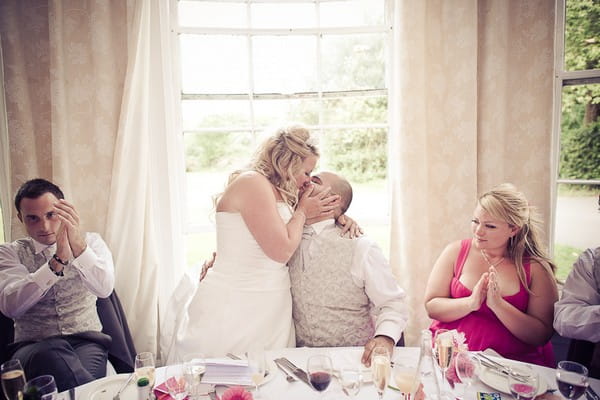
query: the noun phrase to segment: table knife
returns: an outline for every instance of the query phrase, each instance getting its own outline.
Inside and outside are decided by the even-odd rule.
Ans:
[[[282,358],[277,359],[280,360],[287,365],[292,373],[299,379],[312,388],[312,386],[310,383],[308,375],[305,371],[300,368],[299,368],[286,358],[282,356]]]
[[[600,399],[599,395],[594,391],[594,389],[590,386],[589,385],[585,392],[587,400],[600,400]]]

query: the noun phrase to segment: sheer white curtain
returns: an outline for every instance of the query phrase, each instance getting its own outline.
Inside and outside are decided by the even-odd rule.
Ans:
[[[10,175],[11,177],[8,126],[4,85],[4,73],[3,64],[2,49],[0,46],[0,187],[5,188],[10,188]],[[2,207],[2,215],[4,239],[7,242],[11,240],[10,224],[12,213],[12,201],[10,192],[3,189],[0,193],[0,204]],[[2,41],[2,37],[0,33],[0,44]]]
[[[484,0],[423,0],[419,1],[396,1],[394,16],[394,63],[392,76],[390,109],[391,133],[390,173],[392,184],[392,232],[390,261],[403,287],[407,289],[410,317],[406,338],[408,344],[415,344],[420,331],[430,323],[424,308],[424,291],[431,268],[444,246],[450,242],[470,236],[469,223],[478,195],[499,183],[512,182],[525,193],[531,203],[539,207],[547,221],[550,204],[550,158],[552,107],[554,1]]]
[[[158,352],[159,315],[163,315],[176,278],[184,268],[182,253],[179,179],[184,170],[182,163],[182,146],[175,109],[172,63],[174,57],[170,39],[169,2],[162,0],[138,0],[127,3],[132,17],[129,33],[127,71],[114,159],[106,237],[116,261],[116,287],[131,325],[137,350]]]

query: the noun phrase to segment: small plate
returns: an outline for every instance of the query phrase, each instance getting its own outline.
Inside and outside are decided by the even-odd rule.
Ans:
[[[508,376],[490,368],[482,366],[479,378],[483,383],[503,393],[511,394],[508,382]],[[536,396],[547,392],[548,386],[544,377],[540,373],[539,378],[539,384]],[[489,357],[504,365],[509,366],[513,365],[517,366],[521,363],[502,358]]]
[[[131,374],[127,373],[125,374],[112,375],[92,382],[80,393],[76,393],[78,398],[93,400],[112,400],[118,391],[127,380]],[[137,399],[137,388],[133,379],[125,388],[119,396],[123,399]]]

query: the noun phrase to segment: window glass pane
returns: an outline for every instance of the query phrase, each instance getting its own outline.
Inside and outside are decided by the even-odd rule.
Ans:
[[[204,261],[210,259],[213,251],[216,251],[216,233],[213,231],[204,231],[197,233],[191,233],[186,236],[186,251],[187,265],[192,268],[200,270]]]
[[[246,28],[247,15],[246,6],[244,3],[233,3],[213,1],[214,2],[180,0],[178,10],[179,26],[211,27],[228,28]]]
[[[259,36],[252,38],[254,67],[254,85],[256,93],[292,93],[312,91],[317,90],[316,41],[316,36]]]
[[[565,179],[600,179],[600,84],[589,84],[585,85],[569,86],[563,88],[562,101],[562,115],[560,145],[560,164],[559,177]]]
[[[280,4],[272,3],[257,3],[251,5],[251,24],[253,28],[259,28],[263,29],[274,28],[286,29],[303,28],[310,28],[316,26],[316,16],[314,4],[308,3],[284,3]]]
[[[385,69],[384,38],[383,34],[357,34],[355,35],[323,35],[321,55],[322,53],[323,91],[353,90],[362,89],[385,88]]]
[[[247,38],[240,36],[212,35],[187,35],[181,34],[180,38],[182,65],[182,92],[187,93],[248,93],[249,89],[247,48],[246,44]]]
[[[600,22],[600,2],[596,1],[582,0],[566,0],[565,43],[565,70],[577,70],[600,69]]]
[[[250,105],[248,100],[186,100],[182,102],[182,122],[184,131],[189,131],[204,128],[226,127],[239,126],[248,126],[250,123]]]
[[[351,97],[329,98],[323,99],[323,120],[324,124],[340,124],[363,123],[385,123],[387,120],[387,97],[382,96],[376,97]]]
[[[573,263],[582,251],[588,248],[594,248],[598,246],[598,239],[600,235],[600,211],[599,206],[600,185],[581,185],[559,184],[556,208],[554,259],[558,266],[557,275],[558,279],[565,279],[572,268]]]
[[[366,26],[370,26],[383,25],[384,21],[384,1],[380,0],[353,0],[351,1],[336,1],[320,3],[320,21],[321,27]]]
[[[189,133],[184,134],[184,141],[186,157],[186,172],[213,171],[226,171],[231,172],[246,165],[254,151],[255,143],[254,136],[248,132],[224,132],[217,131],[213,132]]]
[[[254,103],[255,121],[257,125],[275,127],[292,122],[300,122],[306,125],[316,125],[318,121],[319,103],[317,99],[294,99],[292,100],[256,100]]]

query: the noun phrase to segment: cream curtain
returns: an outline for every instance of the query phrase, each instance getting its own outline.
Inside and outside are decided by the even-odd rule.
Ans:
[[[426,280],[436,259],[445,245],[454,240],[470,237],[469,223],[478,195],[500,182],[511,182],[524,191],[531,203],[538,206],[548,222],[550,202],[550,160],[553,77],[554,0],[517,1],[489,0],[424,0],[395,2],[394,63],[392,78],[391,120],[392,241],[390,260],[400,282],[407,290],[411,313],[406,338],[408,344],[415,344],[420,331],[430,324],[423,305]]]
[[[1,187],[4,216],[17,188],[29,178],[42,177],[56,182],[79,210],[84,230],[102,233],[112,250],[116,268],[116,288],[125,309],[137,349],[157,352],[158,318],[163,299],[169,299],[173,284],[184,268],[181,253],[178,174],[183,172],[183,166],[177,164],[182,154],[174,108],[171,63],[172,58],[169,25],[169,2],[161,0],[134,0],[111,2],[100,0],[5,0],[0,3],[0,32],[3,59],[8,137],[0,136],[3,167],[6,163],[11,170],[2,168],[0,181],[9,175],[10,183]],[[21,237],[24,233],[13,213],[11,238]]]

